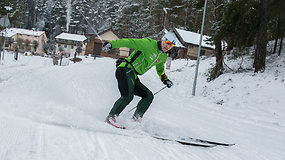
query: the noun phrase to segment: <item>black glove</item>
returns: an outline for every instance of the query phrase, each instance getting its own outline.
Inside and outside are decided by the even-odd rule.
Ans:
[[[112,48],[112,44],[107,42],[103,44],[103,46],[102,50],[106,52],[110,51]]]
[[[169,80],[166,80],[163,82],[169,89],[172,85],[173,87],[173,82]]]

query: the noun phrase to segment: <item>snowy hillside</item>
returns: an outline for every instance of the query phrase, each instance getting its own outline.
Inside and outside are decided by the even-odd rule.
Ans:
[[[139,99],[137,98],[125,109],[119,119],[123,123],[130,129],[124,130],[116,129],[103,122],[119,94],[115,77],[115,60],[107,58],[85,58],[79,63],[71,63],[67,66],[53,66],[51,59],[40,57],[30,57],[20,56],[18,61],[14,61],[12,54],[8,53],[0,65],[0,160],[7,160],[190,160],[282,160],[285,156],[285,98],[285,53],[281,54],[281,57],[273,56],[267,58],[267,67],[264,73],[256,73],[252,71],[224,74],[212,82],[207,82],[205,73],[215,62],[215,58],[201,60],[197,85],[196,96],[192,97],[192,87],[196,61],[189,61],[188,66],[186,60],[178,60],[172,61],[171,69],[165,72],[174,83],[172,88],[163,90],[156,95],[141,124],[130,121],[132,114],[127,112],[135,106]],[[152,138],[148,135],[157,135],[174,139],[194,137],[237,144],[230,147],[203,148],[183,145],[173,142],[164,141]],[[164,87],[154,69],[139,78],[153,93]],[[240,61],[226,60],[227,64],[234,69],[238,69]],[[251,69],[252,59],[248,58],[243,61],[243,69]]]

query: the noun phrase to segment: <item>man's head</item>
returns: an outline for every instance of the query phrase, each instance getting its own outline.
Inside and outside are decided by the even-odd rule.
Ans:
[[[163,52],[167,52],[168,51],[176,44],[177,40],[177,39],[176,35],[172,32],[167,32],[162,38],[161,45],[161,49],[162,47]]]

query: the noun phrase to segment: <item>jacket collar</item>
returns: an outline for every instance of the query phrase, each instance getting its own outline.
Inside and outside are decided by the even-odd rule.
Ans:
[[[160,51],[164,53],[161,46],[161,41],[158,41],[157,45],[158,43],[158,48]]]

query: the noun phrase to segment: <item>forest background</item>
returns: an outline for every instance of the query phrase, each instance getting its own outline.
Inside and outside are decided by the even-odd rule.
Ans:
[[[78,34],[92,33],[92,29],[84,19],[85,16],[98,32],[111,28],[122,38],[137,38],[150,37],[155,39],[159,39],[159,33],[165,28],[170,30],[174,28],[200,33],[203,13],[204,0],[0,0],[0,17],[8,16],[12,27],[42,30],[46,32],[50,44],[54,43],[54,37],[63,32]],[[216,64],[212,71],[213,79],[221,74],[224,68],[223,61],[224,54],[230,53],[236,57],[240,57],[249,53],[249,47],[254,46],[254,60],[253,65],[255,72],[264,71],[266,64],[265,60],[267,55],[276,53],[281,54],[283,40],[285,29],[285,4],[284,0],[207,0],[206,19],[203,34],[213,37],[211,40],[216,46]],[[267,41],[275,40],[273,50],[267,51]],[[227,48],[222,48],[221,41],[226,40],[228,45]],[[8,5],[11,9],[7,10]]]

